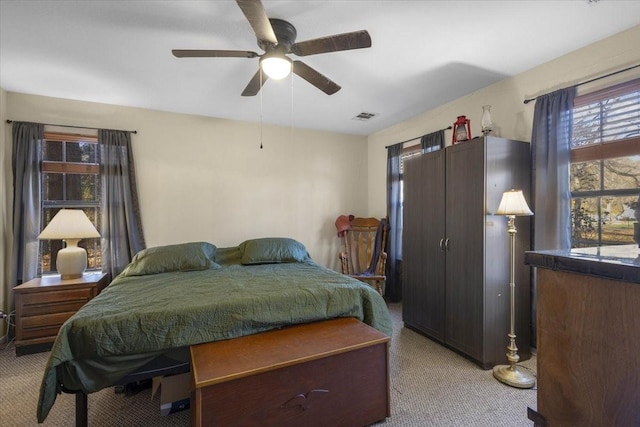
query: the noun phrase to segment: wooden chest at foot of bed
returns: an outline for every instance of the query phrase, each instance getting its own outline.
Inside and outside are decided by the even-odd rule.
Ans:
[[[192,377],[191,416],[193,426],[246,426],[250,425],[273,426],[365,426],[390,416],[388,360],[388,336],[353,318],[343,318],[289,327],[234,339],[191,346]]]

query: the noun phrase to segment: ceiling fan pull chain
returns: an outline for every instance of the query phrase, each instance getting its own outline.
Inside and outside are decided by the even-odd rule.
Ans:
[[[292,72],[290,76],[291,100],[291,106],[290,127],[290,142],[293,142],[293,137],[294,117],[294,96],[293,92],[294,88],[293,78],[293,74]]]
[[[263,149],[263,98],[262,91],[260,91],[260,149]],[[260,81],[260,87],[262,87],[263,81],[262,83],[263,74],[262,69],[259,69]]]

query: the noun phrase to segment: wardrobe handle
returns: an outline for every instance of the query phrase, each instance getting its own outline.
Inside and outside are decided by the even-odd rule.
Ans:
[[[442,252],[444,249],[444,238],[441,238],[440,241],[439,246]]]
[[[447,238],[444,243],[444,246],[447,251],[449,250],[449,238]]]

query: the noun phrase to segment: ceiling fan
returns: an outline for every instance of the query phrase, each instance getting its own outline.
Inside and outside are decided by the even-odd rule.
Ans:
[[[190,57],[227,57],[260,58],[259,68],[242,93],[242,96],[255,96],[268,78],[277,79],[286,77],[291,71],[327,94],[331,95],[342,89],[339,85],[298,59],[292,61],[287,55],[291,53],[297,56],[305,56],[347,50],[371,47],[371,39],[369,33],[365,30],[339,34],[295,43],[297,32],[294,26],[290,23],[281,19],[269,18],[260,0],[235,0],[256,34],[258,45],[265,53],[261,55],[252,51],[228,50],[172,50],[173,55],[179,58]]]

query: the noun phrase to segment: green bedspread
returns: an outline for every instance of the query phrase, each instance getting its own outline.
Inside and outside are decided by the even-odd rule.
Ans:
[[[119,276],[99,295],[89,302],[63,325],[52,349],[42,382],[37,412],[38,422],[44,421],[63,385],[69,389],[90,393],[114,385],[117,380],[139,368],[158,355],[178,347],[248,335],[288,325],[341,317],[354,317],[391,336],[390,316],[383,298],[368,285],[318,265],[312,261],[244,266],[234,254],[238,248],[217,249],[223,256],[220,262],[221,268],[201,271],[176,272],[130,277]]]

